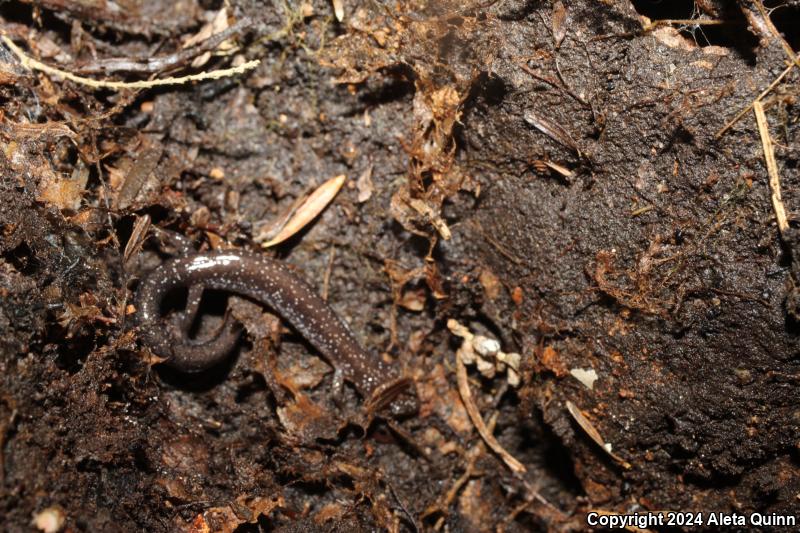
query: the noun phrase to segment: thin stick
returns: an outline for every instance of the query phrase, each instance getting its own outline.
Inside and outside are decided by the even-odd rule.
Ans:
[[[776,217],[779,230],[782,237],[789,228],[788,222],[783,202],[781,196],[780,181],[777,164],[775,159],[774,148],[769,132],[767,119],[762,104],[756,100],[753,105],[753,109],[761,138],[767,169],[769,176],[769,183],[771,191],[771,200]]]
[[[784,50],[788,56],[789,60],[800,66],[800,56],[796,55],[790,44],[785,39],[772,22],[761,0],[755,0],[754,4],[755,4],[760,14],[765,25],[777,40],[779,40]]]
[[[43,72],[50,75],[59,76],[70,81],[97,89],[101,88],[114,89],[144,89],[159,86],[183,84],[194,81],[212,80],[241,74],[258,66],[260,61],[256,60],[249,61],[237,67],[206,72],[180,77],[172,77],[160,79],[129,82],[106,80],[96,80],[76,75],[45,64],[27,55],[5,35],[0,35],[2,41],[18,58],[23,66],[30,70]]]
[[[519,474],[526,472],[526,468],[515,458],[510,453],[505,450],[488,429],[482,418],[478,409],[473,400],[469,386],[466,367],[459,354],[457,352],[456,356],[457,378],[459,393],[469,416],[478,432],[488,447],[496,453],[514,473]]]
[[[792,63],[761,93],[745,108],[742,110],[722,128],[715,134],[715,138],[719,138],[732,126],[754,106],[754,103],[759,101],[776,87],[781,81],[794,67],[796,63]]]
[[[775,27],[760,0],[754,2],[760,14],[764,23],[775,38],[779,40],[791,63],[772,84],[759,95],[756,100],[760,100],[776,86],[792,69],[795,65],[800,66],[800,54],[795,53],[789,44]],[[729,122],[720,130],[716,133],[715,138],[719,138],[736,122],[753,107],[753,102],[750,105],[741,111]]]
[[[659,26],[674,25],[688,25],[692,26],[707,25],[720,25],[727,24],[731,21],[716,19],[660,19],[651,21],[644,25],[643,31],[649,31]]]

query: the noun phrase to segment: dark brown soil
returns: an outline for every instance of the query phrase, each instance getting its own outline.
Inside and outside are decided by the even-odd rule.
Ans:
[[[686,511],[796,515],[800,491],[800,319],[798,239],[792,214],[800,203],[798,65],[762,97],[790,227],[778,232],[761,136],[751,109],[724,128],[786,69],[800,43],[800,2],[636,2],[510,0],[484,3],[344,2],[344,20],[336,21],[332,2],[74,2],[67,0],[18,0],[0,4],[0,31],[29,56],[62,71],[97,80],[132,81],[184,76],[261,60],[259,67],[239,75],[147,89],[95,88],[25,64],[11,48],[0,44],[0,530],[31,531],[33,517],[60,516],[63,531],[475,531],[586,530],[586,512]],[[417,416],[398,422],[376,419],[364,429],[357,424],[363,401],[351,390],[336,396],[331,370],[305,341],[254,302],[231,298],[230,306],[248,333],[228,363],[193,377],[163,367],[138,341],[132,297],[141,276],[167,255],[151,240],[136,237],[145,224],[185,235],[198,247],[260,248],[270,228],[303,195],[340,173],[349,181],[323,215],[285,243],[264,252],[296,266],[350,325],[360,341],[412,375],[422,404]],[[503,367],[493,375],[468,367],[474,403],[503,448],[526,468],[516,475],[485,443],[465,410],[456,379],[459,339],[447,328],[449,318],[521,355],[521,385],[510,385]],[[225,7],[229,40],[181,48]],[[208,294],[199,330],[212,329],[226,306],[225,294]],[[721,24],[648,24],[649,20],[693,18]],[[597,373],[591,390],[572,375],[576,368]],[[578,420],[599,432],[597,444]]]

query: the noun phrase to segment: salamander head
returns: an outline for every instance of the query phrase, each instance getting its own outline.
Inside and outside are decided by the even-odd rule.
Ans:
[[[414,384],[410,383],[408,388],[399,393],[391,402],[388,406],[388,410],[392,418],[397,419],[406,419],[418,414],[420,406],[418,397],[414,388]]]
[[[365,406],[367,410],[370,414],[386,414],[396,419],[402,419],[410,417],[418,413],[419,409],[419,399],[412,379],[407,377],[401,377],[401,378],[385,383],[377,388],[367,402]]]

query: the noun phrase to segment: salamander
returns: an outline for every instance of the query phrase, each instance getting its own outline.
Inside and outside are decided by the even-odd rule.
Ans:
[[[169,259],[147,275],[138,288],[135,301],[140,338],[153,352],[166,359],[165,363],[183,372],[198,372],[208,369],[223,360],[237,344],[240,334],[240,327],[227,316],[219,332],[209,340],[197,341],[188,337],[189,326],[194,320],[203,289],[212,289],[235,293],[252,299],[268,307],[278,314],[308,341],[335,368],[336,376],[350,382],[364,399],[378,409],[388,403],[394,415],[404,416],[416,412],[417,400],[408,379],[402,378],[394,367],[368,352],[358,343],[350,329],[308,283],[280,262],[259,254],[241,250],[218,250]],[[162,302],[171,291],[180,287],[187,288],[189,293],[185,312],[178,314],[184,325],[165,324],[161,314]]]

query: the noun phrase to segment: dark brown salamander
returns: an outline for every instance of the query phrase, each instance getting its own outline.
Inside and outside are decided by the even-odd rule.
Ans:
[[[389,402],[393,414],[406,415],[416,411],[417,400],[413,392],[405,390],[411,385],[409,380],[401,378],[395,368],[365,351],[355,339],[349,328],[307,283],[281,263],[261,255],[240,250],[219,250],[170,259],[154,270],[143,280],[136,294],[137,319],[141,339],[156,354],[167,358],[166,363],[181,371],[195,372],[207,369],[223,360],[238,342],[239,327],[227,318],[220,332],[209,341],[195,341],[189,338],[187,332],[196,312],[204,288],[228,291],[249,297],[267,306],[277,313],[314,346],[336,370],[337,376],[353,384],[359,393],[376,409]],[[161,315],[161,305],[168,292],[179,287],[188,288],[189,294],[182,328],[164,324]]]

